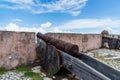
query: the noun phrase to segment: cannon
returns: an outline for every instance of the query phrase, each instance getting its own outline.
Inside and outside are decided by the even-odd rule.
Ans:
[[[40,54],[40,60],[41,65],[45,70],[47,72],[51,74],[55,74],[59,71],[61,67],[63,67],[65,68],[76,75],[83,80],[120,80],[120,71],[117,70],[93,58],[89,56],[84,54],[85,53],[79,53],[79,49],[77,45],[66,42],[61,40],[55,39],[46,35],[40,34],[42,33],[37,33],[37,38],[39,38],[39,47],[38,45],[37,50],[38,52],[36,53]]]
[[[77,45],[60,40],[56,39],[55,39],[46,35],[44,35],[39,32],[38,34],[37,32],[37,37],[45,41],[46,43],[50,43],[50,44],[55,46],[56,48],[61,50],[73,56],[75,56],[79,55],[79,47]]]

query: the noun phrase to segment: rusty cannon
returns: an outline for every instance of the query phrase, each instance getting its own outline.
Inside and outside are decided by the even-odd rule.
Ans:
[[[36,49],[37,50],[37,54],[39,54],[40,63],[43,69],[47,72],[54,75],[55,74],[59,71],[61,67],[63,67],[65,68],[80,78],[80,79],[85,80],[120,80],[120,71],[117,70],[93,58],[89,56],[84,54],[85,53],[79,53],[79,50],[77,45],[62,41],[63,40],[58,40],[53,38],[46,35],[40,34],[42,33],[37,33],[38,43],[38,45]]]
[[[77,45],[70,43],[60,40],[52,38],[46,35],[40,34],[42,33],[37,33],[37,37],[43,40],[47,43],[51,43],[50,44],[55,46],[56,48],[61,50],[73,56],[75,56],[79,55],[79,47]]]

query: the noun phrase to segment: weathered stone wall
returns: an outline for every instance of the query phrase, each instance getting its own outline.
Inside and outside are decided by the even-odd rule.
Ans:
[[[91,50],[100,48],[102,43],[102,36],[99,34],[81,34],[67,33],[47,33],[46,35],[50,36],[54,38],[62,40],[68,42],[75,44],[77,44],[79,47],[79,51],[81,52],[85,52]]]
[[[79,50],[82,50],[82,34],[74,34],[70,33],[72,34],[64,33],[47,33],[49,34],[45,34],[52,37],[58,39],[68,42],[75,44],[77,44],[79,46]]]
[[[113,38],[120,39],[120,35],[110,34],[106,35],[103,35],[103,37]]]
[[[35,51],[35,33],[31,32],[14,32],[4,31],[0,31],[0,67],[5,67],[9,69],[16,67],[17,65],[24,64],[31,64],[34,60],[36,56]]]
[[[83,44],[82,49],[83,47],[82,51],[85,52],[87,51],[96,49],[101,48],[102,44],[102,36],[99,34],[83,34],[82,37],[83,35],[82,44]],[[86,38],[86,39],[85,40],[85,38]]]
[[[103,35],[102,42],[103,47],[102,45],[102,47],[106,48],[115,49],[120,49],[120,35]]]

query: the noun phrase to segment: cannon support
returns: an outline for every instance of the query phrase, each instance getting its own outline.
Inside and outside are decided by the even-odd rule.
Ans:
[[[37,48],[36,48],[38,59],[39,57],[40,63],[40,64],[45,71],[51,74],[55,74],[59,71],[61,64],[61,57],[59,51],[52,45],[48,44],[44,41],[40,39],[39,42],[39,44]]]

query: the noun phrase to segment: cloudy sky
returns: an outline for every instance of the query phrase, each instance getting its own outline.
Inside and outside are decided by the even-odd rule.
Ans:
[[[40,32],[44,33],[51,32],[60,32],[79,33],[100,33],[103,29],[107,30],[111,33],[118,34],[120,34],[120,0],[0,0],[0,30],[15,31],[25,31]]]

